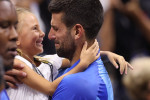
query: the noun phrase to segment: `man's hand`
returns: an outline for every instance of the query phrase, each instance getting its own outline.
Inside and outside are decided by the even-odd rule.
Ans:
[[[24,65],[18,64],[20,63],[15,62],[12,70],[10,70],[6,72],[5,73],[4,78],[6,82],[9,86],[13,88],[17,88],[17,84],[16,86],[17,83],[22,83],[15,77],[17,76],[18,77],[25,78],[26,77],[26,73],[20,70],[24,68]]]

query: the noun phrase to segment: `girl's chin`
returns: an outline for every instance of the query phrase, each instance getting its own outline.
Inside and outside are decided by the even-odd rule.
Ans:
[[[43,48],[39,49],[39,47],[36,51],[36,55],[42,53],[43,53]]]

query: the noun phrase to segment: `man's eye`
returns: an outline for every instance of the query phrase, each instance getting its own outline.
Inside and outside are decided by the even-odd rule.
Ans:
[[[17,25],[14,25],[14,28],[17,29]]]
[[[10,25],[10,23],[6,22],[4,23],[0,23],[0,27],[3,28],[8,28]]]
[[[54,27],[52,28],[56,31],[58,31],[58,28]]]
[[[17,29],[18,22],[17,22],[14,24],[14,28]]]

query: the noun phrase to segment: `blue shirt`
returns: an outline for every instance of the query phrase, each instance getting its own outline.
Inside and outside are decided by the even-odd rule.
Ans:
[[[83,72],[78,73],[69,75],[65,77],[64,78],[60,83],[57,88],[52,98],[52,100],[113,100],[113,91],[110,79],[101,59],[99,58],[95,61]],[[68,68],[66,72],[67,72],[76,66],[79,62],[78,60],[76,63],[69,68]]]
[[[0,100],[9,100],[9,98],[5,89],[2,91],[1,90],[0,96]]]

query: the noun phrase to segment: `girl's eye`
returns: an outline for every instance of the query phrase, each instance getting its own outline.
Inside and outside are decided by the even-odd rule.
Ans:
[[[33,30],[37,30],[37,27],[34,27]]]

